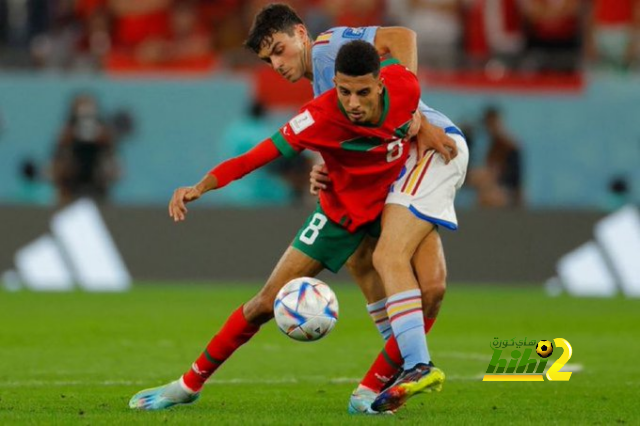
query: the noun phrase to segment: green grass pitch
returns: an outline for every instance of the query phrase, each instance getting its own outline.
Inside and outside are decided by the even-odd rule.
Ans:
[[[138,412],[128,409],[128,399],[138,390],[170,381],[186,370],[230,312],[258,289],[251,285],[220,286],[139,286],[127,294],[45,294],[0,292],[0,424],[210,424],[214,425],[317,424],[417,424],[421,425],[460,424],[639,424],[640,350],[640,300],[579,300],[566,297],[547,298],[539,288],[527,288],[451,285],[440,316],[428,341],[435,363],[448,374],[443,393],[416,396],[395,416],[373,417],[350,417],[346,412],[348,396],[381,347],[381,341],[366,314],[362,297],[353,285],[334,285],[340,304],[340,318],[335,330],[325,339],[312,343],[299,343],[284,337],[271,322],[218,371],[196,404],[160,412]],[[574,348],[570,364],[583,367],[568,382],[492,383],[479,381],[491,358],[490,342],[495,338],[566,338]]]

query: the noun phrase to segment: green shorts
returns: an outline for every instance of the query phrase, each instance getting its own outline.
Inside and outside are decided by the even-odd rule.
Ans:
[[[316,210],[310,215],[302,228],[298,232],[292,245],[310,257],[320,262],[329,270],[335,273],[339,271],[346,261],[356,250],[366,235],[379,238],[381,231],[380,217],[372,222],[362,226],[352,233],[339,224],[333,221],[327,217],[319,204]]]

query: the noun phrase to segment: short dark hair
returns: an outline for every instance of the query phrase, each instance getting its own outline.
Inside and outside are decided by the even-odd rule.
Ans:
[[[256,15],[248,36],[243,45],[257,53],[258,53],[263,45],[272,43],[273,35],[278,32],[285,32],[290,35],[293,35],[293,26],[300,24],[304,24],[302,20],[295,11],[295,10],[288,5],[279,3],[274,3],[263,7],[257,15]]]
[[[343,45],[338,52],[335,62],[335,73],[340,73],[351,76],[362,76],[371,73],[377,77],[380,71],[380,58],[377,51],[373,45],[367,42],[360,40],[354,40]]]

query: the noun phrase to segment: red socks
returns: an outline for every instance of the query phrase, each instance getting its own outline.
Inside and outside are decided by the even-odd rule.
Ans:
[[[424,318],[425,324],[425,334],[428,334],[432,328],[436,320],[436,318],[426,318],[426,317]]]
[[[238,348],[252,338],[259,331],[259,326],[249,323],[245,318],[243,314],[243,306],[234,311],[220,330],[209,343],[204,351],[192,365],[189,371],[183,375],[183,381],[188,388],[195,392],[200,391],[206,381],[234,352]]]
[[[208,378],[242,345],[252,338],[259,331],[259,326],[249,323],[243,315],[243,306],[234,311],[220,330],[209,343],[204,351],[192,365],[189,371],[182,376],[185,385],[194,392],[199,392]],[[383,350],[378,356],[360,384],[379,394],[384,385],[402,366],[403,360],[395,338],[391,336],[387,341]],[[429,332],[436,320],[431,318],[425,318],[425,333]]]
[[[378,394],[390,378],[394,376],[401,367],[402,369],[403,359],[397,343],[393,334],[387,341],[384,348],[378,356],[359,385],[369,388]],[[435,321],[435,318],[425,318],[425,333],[429,333]]]

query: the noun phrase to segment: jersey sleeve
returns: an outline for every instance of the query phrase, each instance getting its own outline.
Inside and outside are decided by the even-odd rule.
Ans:
[[[278,158],[281,154],[272,139],[267,139],[254,147],[254,148],[239,156],[225,161],[211,170],[209,174],[214,175],[217,179],[217,188],[221,188],[233,181],[241,178],[251,172]]]
[[[314,75],[313,81],[314,97],[318,96],[330,89],[334,87],[333,78],[335,74],[335,61],[338,51],[345,43],[355,40],[364,40],[374,45],[375,37],[378,29],[377,25],[368,27],[338,27],[332,28],[320,34],[316,39],[313,45],[312,50],[313,71]]]
[[[287,158],[291,158],[295,156],[305,149],[313,147],[319,138],[322,138],[322,115],[315,109],[308,105],[302,108],[300,113],[294,117],[277,131],[271,138],[280,153]]]

